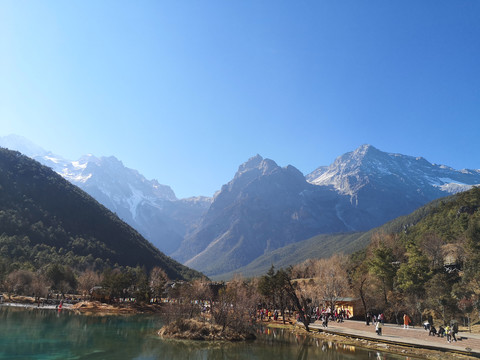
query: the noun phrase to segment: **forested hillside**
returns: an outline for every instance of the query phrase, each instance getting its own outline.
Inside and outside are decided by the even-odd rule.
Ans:
[[[442,237],[449,241],[461,236],[465,222],[469,222],[469,216],[474,214],[479,209],[469,203],[476,203],[474,190],[439,199],[433,201],[410,214],[396,218],[381,226],[365,232],[357,232],[337,234],[322,234],[303,241],[285,246],[262,256],[246,266],[236,271],[218,276],[218,278],[231,278],[236,273],[241,273],[245,276],[255,276],[265,273],[273,265],[278,268],[283,268],[300,263],[308,259],[317,258],[327,258],[338,252],[348,255],[358,251],[363,252],[371,242],[372,238],[378,237],[378,234],[393,234],[404,243],[407,239],[421,239],[427,233],[443,233]],[[450,214],[444,214],[446,208],[450,209]],[[457,216],[457,212],[464,215]]]
[[[411,214],[388,224],[374,234],[368,247],[350,257],[350,274],[355,295],[361,298],[367,310],[382,310],[398,321],[402,312],[407,312],[417,321],[433,316],[444,324],[460,317],[478,319],[480,308],[480,288],[478,280],[480,279],[480,188],[476,187],[468,191],[435,201]]]
[[[298,292],[315,306],[334,305],[337,300],[343,297],[353,297],[360,300],[360,305],[355,311],[355,315],[384,313],[389,322],[402,322],[404,313],[409,314],[416,326],[428,319],[437,326],[449,324],[453,321],[461,321],[470,324],[480,320],[480,188],[476,187],[468,191],[434,201],[409,215],[401,217],[367,233],[345,235],[341,237],[315,237],[305,244],[311,244],[310,258],[290,268],[289,274],[298,284]],[[335,239],[342,242],[349,237],[352,242],[368,239],[366,247],[350,255],[335,254],[327,258],[317,258],[320,251],[314,244],[324,244],[328,253],[330,242]],[[294,253],[305,252],[306,248],[292,249]]]
[[[162,268],[171,279],[188,279],[199,276],[199,273],[182,265],[160,252],[133,229],[122,221],[115,215],[84,192],[61,177],[52,170],[19,153],[0,148],[0,263],[2,276],[18,269],[38,270],[50,264],[61,264],[80,271],[88,269],[99,271],[116,266],[143,267],[147,272],[156,266]]]

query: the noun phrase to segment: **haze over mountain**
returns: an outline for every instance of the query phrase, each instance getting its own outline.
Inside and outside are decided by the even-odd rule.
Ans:
[[[101,271],[107,267],[116,266],[144,267],[148,271],[157,266],[162,268],[171,279],[190,279],[202,275],[180,264],[162,253],[136,231],[86,193],[61,177],[51,169],[15,151],[0,148],[0,262],[3,267],[16,267],[20,264],[37,269],[55,263],[66,265],[82,271],[91,268]]]
[[[271,160],[256,156],[240,166],[233,180],[223,187],[215,197],[211,206],[196,230],[187,236],[179,249],[172,255],[181,261],[210,275],[215,275],[232,271],[253,261],[258,257],[278,248],[320,234],[367,230],[412,211],[434,199],[468,189],[475,184],[480,184],[480,170],[457,171],[445,166],[434,165],[422,158],[384,153],[370,145],[363,145],[354,151],[340,156],[331,166],[319,168],[305,177],[291,165],[281,169]]]
[[[116,214],[123,220],[133,227],[162,251],[169,254],[176,250],[189,228],[193,226],[208,207],[212,199],[204,197],[196,197],[184,199],[177,199],[173,191],[169,186],[160,184],[155,180],[148,180],[136,170],[126,168],[121,161],[112,156],[98,158],[92,155],[86,155],[75,161],[65,159],[61,156],[48,151],[20,136],[11,135],[0,138],[0,146],[19,151],[45,165],[50,167],[65,178],[85,191]]]
[[[380,226],[365,232],[358,232],[338,234],[321,234],[305,240],[282,247],[257,258],[246,266],[235,270],[247,277],[265,274],[273,264],[278,269],[301,263],[308,259],[325,258],[329,257],[341,250],[344,254],[350,254],[366,248],[375,234],[395,234],[400,238],[414,240],[418,245],[427,237],[435,236],[443,240],[443,244],[465,240],[465,234],[468,230],[468,224],[480,218],[480,186],[466,191],[434,200],[410,213],[396,218]],[[218,279],[228,279],[234,276],[235,272],[219,275]],[[446,256],[450,250],[443,248],[442,251]]]
[[[240,166],[233,180],[222,187],[196,230],[188,235],[180,247],[172,256],[195,268],[201,268],[209,274],[214,274],[218,271],[232,270],[248,263],[258,256],[284,245],[301,240],[322,232],[347,231],[346,226],[334,211],[335,205],[343,200],[348,201],[348,197],[336,195],[332,187],[320,187],[308,183],[302,173],[292,166],[281,168],[273,161],[257,155]]]
[[[60,174],[85,190],[137,229],[154,244],[180,261],[209,275],[221,275],[246,266],[256,259],[284,246],[304,240],[316,235],[369,230],[399,216],[404,215],[437,198],[468,189],[480,182],[480,170],[456,170],[447,166],[432,164],[423,158],[383,152],[370,145],[363,145],[353,151],[340,156],[329,166],[321,166],[306,176],[292,166],[280,167],[272,160],[256,155],[240,166],[233,179],[219,190],[213,198],[201,198],[177,199],[171,188],[154,180],[149,181],[136,171],[125,167],[114,157],[85,156],[77,161],[67,161],[32,144],[24,144],[24,152],[55,169]],[[0,145],[7,146],[4,138],[0,138]],[[346,247],[344,240],[337,246]],[[332,250],[335,244],[328,244]]]

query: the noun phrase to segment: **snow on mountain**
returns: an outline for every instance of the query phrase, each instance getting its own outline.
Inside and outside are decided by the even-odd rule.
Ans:
[[[158,206],[159,200],[177,201],[174,191],[168,186],[159,184],[157,180],[148,180],[136,170],[125,167],[121,161],[112,156],[98,158],[91,154],[86,155],[75,161],[67,160],[62,157],[45,150],[22,137],[13,135],[0,138],[0,145],[21,152],[45,165],[50,167],[69,181],[82,188],[96,187],[113,201],[112,210],[118,212],[118,206],[127,206],[134,219],[138,206],[143,202],[150,203],[154,206]]]
[[[423,158],[383,152],[370,145],[363,145],[351,152],[341,155],[330,166],[322,166],[306,176],[292,166],[281,168],[272,160],[256,155],[240,166],[233,179],[222,187],[213,198],[198,197],[177,199],[172,189],[153,180],[148,180],[137,171],[126,167],[118,158],[87,155],[75,161],[67,160],[41,148],[20,137],[0,137],[0,146],[20,151],[48,166],[84,190],[137,230],[161,250],[209,275],[232,271],[277,248],[318,234],[369,230],[399,216],[407,214],[435,199],[468,189],[480,183],[480,170],[456,170],[444,165],[432,164]]]
[[[480,184],[480,170],[455,170],[448,166],[432,164],[422,157],[416,157],[399,154],[382,152],[371,145],[363,145],[354,151],[345,154],[339,157],[329,166],[321,166],[306,176],[308,182],[317,185],[331,185],[341,194],[353,196],[363,187],[367,186],[374,178],[376,181],[397,182],[424,190],[430,187],[434,187],[446,195],[471,188],[471,186]]]
[[[355,150],[340,156],[329,166],[321,166],[305,177],[292,166],[281,168],[273,161],[256,155],[240,166],[233,179],[216,194],[213,202],[196,229],[186,236],[180,248],[171,255],[210,276],[231,272],[276,248],[319,234],[369,230],[399,216],[404,215],[433,200],[463,190],[480,183],[480,172],[473,170],[458,171],[446,166],[432,164],[423,158],[383,152],[370,145],[363,145]]]
[[[133,227],[160,249],[167,254],[173,252],[179,245],[190,225],[194,224],[210,204],[211,199],[202,197],[182,200],[178,200],[173,191],[169,186],[161,184],[156,180],[148,180],[136,170],[125,167],[121,161],[114,157],[96,157],[91,154],[85,155],[75,161],[68,160],[43,149],[25,138],[14,135],[0,137],[0,146],[21,152],[45,165],[50,167],[62,176],[88,193],[98,201],[115,213],[123,220]]]

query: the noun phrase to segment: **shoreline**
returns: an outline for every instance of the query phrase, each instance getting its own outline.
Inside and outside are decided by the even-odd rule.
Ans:
[[[153,305],[129,303],[127,304],[111,304],[101,303],[97,301],[81,301],[75,304],[63,303],[61,308],[57,305],[50,304],[38,305],[39,303],[15,301],[6,301],[0,304],[0,308],[5,307],[41,310],[52,310],[63,311],[61,310],[73,311],[81,314],[90,315],[128,315],[150,313],[156,313],[160,311],[158,306]]]
[[[347,328],[340,330],[331,326],[327,329],[323,329],[317,324],[310,324],[311,331],[307,332],[301,323],[287,323],[284,325],[282,321],[270,322],[262,321],[258,323],[267,327],[285,329],[297,333],[319,339],[374,350],[405,356],[410,356],[423,359],[443,360],[447,356],[458,359],[476,359],[480,358],[480,353],[474,353],[468,354],[467,351],[439,346],[432,345],[428,346],[418,343],[408,343],[397,340],[393,340],[384,336],[381,338],[376,337],[372,334],[360,333]],[[48,305],[40,306],[36,303],[8,302],[0,303],[0,307],[7,307],[28,309],[51,310],[63,311],[61,310],[74,311],[86,315],[127,315],[158,312],[158,308],[153,309],[151,305],[128,304],[127,306],[110,305],[97,302],[85,301],[74,305],[70,304],[63,304],[62,310],[54,305]]]
[[[13,307],[17,308],[34,309],[38,309],[43,310],[41,309],[50,310],[72,310],[73,305],[71,304],[63,304],[62,308],[59,309],[57,305],[42,305],[38,306],[37,304],[28,303],[10,302],[2,302],[4,303],[0,303],[0,307]]]
[[[380,351],[405,356],[409,356],[424,359],[431,359],[438,360],[447,358],[464,359],[476,359],[480,358],[480,353],[476,352],[470,352],[466,350],[451,348],[444,346],[426,345],[419,342],[407,342],[403,339],[397,336],[396,338],[381,336],[383,337],[375,337],[375,335],[368,333],[361,333],[352,329],[344,328],[340,331],[331,328],[323,329],[320,324],[310,323],[310,332],[307,332],[301,323],[283,325],[280,320],[280,322],[264,324],[268,327],[275,328],[282,328],[290,330],[293,332],[328,341]],[[480,336],[477,336],[480,341]]]

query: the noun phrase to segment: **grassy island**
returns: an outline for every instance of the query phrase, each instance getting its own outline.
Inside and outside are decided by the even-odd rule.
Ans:
[[[253,332],[236,330],[230,327],[223,327],[219,325],[197,319],[182,319],[171,323],[167,324],[160,329],[158,333],[162,338],[179,339],[190,340],[213,341],[237,341],[254,340],[256,337]]]

